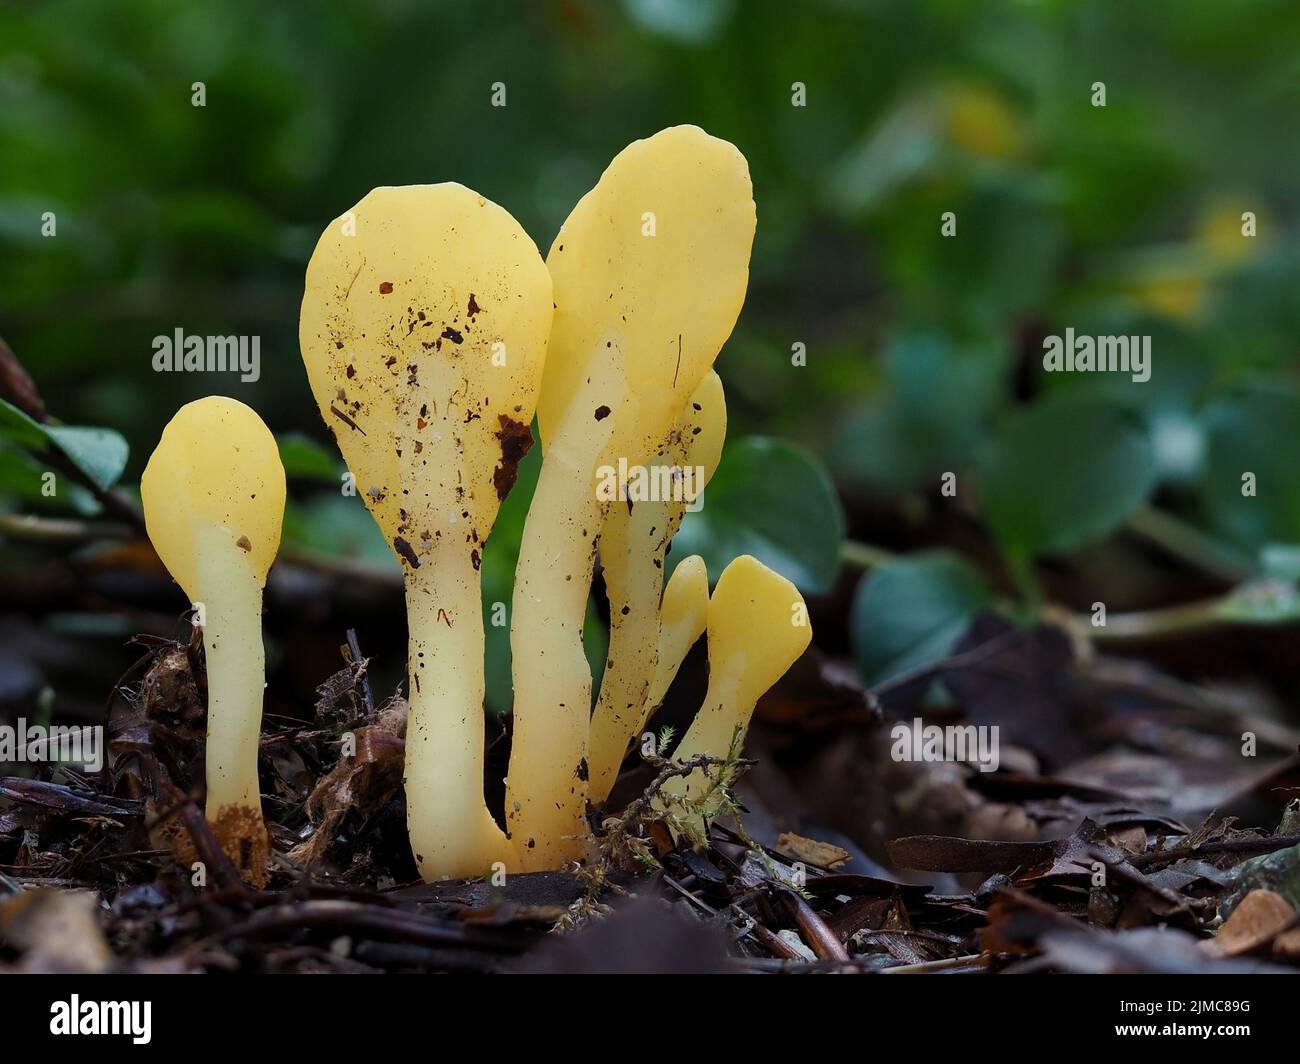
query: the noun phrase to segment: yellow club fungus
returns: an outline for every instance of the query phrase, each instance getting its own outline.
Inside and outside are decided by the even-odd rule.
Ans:
[[[731,333],[745,296],[756,214],[747,164],[737,148],[692,126],[679,126],[632,144],[617,155],[594,188],[575,207],[552,245],[547,261],[554,287],[555,313],[539,411],[545,459],[525,527],[516,578],[511,632],[515,695],[513,744],[507,786],[506,816],[526,870],[554,868],[585,853],[591,678],[582,643],[582,627],[601,528],[609,505],[596,490],[601,472],[647,462],[666,437]]]
[[[142,475],[141,492],[148,534],[159,556],[193,603],[197,622],[203,629],[208,695],[206,759],[206,814],[221,844],[247,882],[260,886],[267,878],[268,841],[261,810],[257,761],[265,682],[262,631],[262,596],[267,574],[279,548],[286,496],[285,475],[274,437],[254,411],[231,398],[211,397],[184,405],[169,422]]]
[[[314,396],[356,479],[356,485],[404,571],[409,633],[409,714],[405,778],[410,840],[423,879],[484,875],[498,862],[513,864],[513,849],[486,807],[483,794],[484,637],[479,573],[484,545],[528,445],[551,325],[551,278],[534,244],[508,212],[461,185],[449,184],[375,189],[324,232],[308,266],[299,340]]]
[[[663,569],[669,541],[676,534],[688,505],[694,503],[717,467],[725,437],[726,415],[722,384],[716,373],[708,373],[655,456],[643,481],[625,486],[626,497],[612,503],[601,536],[600,555],[610,607],[609,654],[590,733],[590,801],[600,803],[608,796],[627,748],[655,706],[648,699],[657,664],[660,635],[660,600],[664,590]]]
[[[709,685],[703,705],[671,757],[682,764],[698,754],[726,759],[738,735],[742,742],[757,701],[807,649],[812,635],[804,601],[795,585],[748,555],[737,557],[723,572],[709,602],[707,614]],[[688,776],[669,780],[664,792],[688,799],[699,799],[713,786],[704,771],[698,768]]]

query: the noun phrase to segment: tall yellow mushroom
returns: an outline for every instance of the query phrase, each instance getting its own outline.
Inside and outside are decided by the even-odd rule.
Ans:
[[[261,810],[257,760],[265,681],[261,615],[264,583],[279,546],[286,497],[285,474],[273,436],[254,411],[232,398],[210,397],[184,405],[166,426],[142,476],[141,493],[148,534],[161,559],[194,604],[196,620],[203,628],[208,694],[206,761],[206,814],[222,846],[247,881],[260,886],[267,878],[268,841]]]
[[[534,244],[508,212],[461,185],[376,188],[323,234],[308,266],[300,329],[301,348],[314,395],[356,478],[356,485],[404,570],[409,628],[410,713],[406,743],[406,793],[411,846],[423,879],[485,875],[496,862],[514,863],[514,850],[489,813],[483,797],[484,640],[479,569],[485,542],[528,446],[551,323],[551,278]]]
[[[756,214],[747,164],[737,148],[688,125],[662,131],[623,150],[567,219],[546,260],[554,283],[555,315],[539,410],[545,456],[523,536],[515,585],[511,634],[515,693],[513,745],[508,777],[506,811],[512,838],[527,869],[555,868],[585,852],[591,676],[582,646],[582,626],[600,532],[608,505],[596,493],[597,469],[644,463],[663,441],[730,334],[744,300]]]
[[[749,555],[737,557],[722,574],[710,600],[707,613],[709,686],[701,709],[672,754],[672,760],[683,764],[698,754],[726,758],[739,728],[742,742],[757,701],[789,669],[810,644],[812,634],[804,601],[796,586]],[[706,774],[699,768],[687,776],[667,781],[664,792],[696,800],[712,786]]]
[[[660,601],[664,591],[664,563],[669,541],[676,534],[688,504],[693,503],[718,466],[725,435],[726,413],[722,384],[716,373],[708,373],[652,460],[651,470],[680,470],[683,490],[663,497],[618,499],[611,505],[601,536],[600,555],[610,607],[610,634],[608,660],[591,725],[589,759],[591,767],[589,800],[602,803],[612,787],[630,740],[637,734],[655,705],[649,701],[651,683],[656,672],[660,634]],[[653,486],[663,478],[653,475],[648,480]]]

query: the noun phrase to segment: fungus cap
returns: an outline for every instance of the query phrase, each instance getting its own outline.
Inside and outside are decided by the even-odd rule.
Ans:
[[[489,530],[531,439],[530,426],[542,373],[551,318],[551,278],[533,242],[507,211],[460,184],[377,187],[324,232],[308,265],[299,339],[314,396],[356,479],[357,487],[397,558],[409,567],[424,534],[461,516],[479,530]]]
[[[204,597],[198,557],[200,550],[221,549],[231,565],[246,570],[260,588],[279,549],[286,495],[285,474],[274,437],[255,411],[237,400],[213,395],[182,406],[166,426],[141,478],[141,492],[147,531],[158,555],[192,602]]]
[[[617,420],[629,460],[636,460],[657,445],[713,363],[736,322],[745,297],[756,215],[747,163],[737,147],[686,124],[634,142],[616,156],[593,189],[580,200],[553,243],[546,261],[554,282],[556,307],[549,360],[538,414],[544,442],[561,421],[593,365],[607,349],[616,352],[622,371],[620,392],[600,401],[618,415],[620,404],[628,408]]]
[[[709,601],[707,627],[711,679],[714,672],[723,670],[734,687],[736,704],[752,707],[806,650],[811,641],[811,626],[807,623],[805,602],[794,584],[749,555],[739,556],[726,567]]]

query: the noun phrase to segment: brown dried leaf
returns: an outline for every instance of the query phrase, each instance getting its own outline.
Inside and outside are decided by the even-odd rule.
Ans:
[[[316,829],[310,838],[293,849],[289,856],[295,861],[309,867],[323,855],[333,841],[338,826],[352,809],[365,815],[379,808],[392,798],[401,784],[404,759],[407,702],[402,699],[394,699],[379,711],[375,724],[358,729],[355,734],[355,755],[341,760],[316,786],[307,800],[305,809]]]
[[[1237,956],[1252,952],[1271,941],[1282,932],[1290,929],[1296,920],[1296,911],[1284,897],[1265,889],[1254,889],[1245,896],[1219,930],[1217,938],[1206,945],[1209,952],[1224,956]]]
[[[820,867],[831,869],[848,861],[852,855],[841,847],[809,838],[790,832],[783,832],[778,837],[775,848],[781,853],[795,860]]]

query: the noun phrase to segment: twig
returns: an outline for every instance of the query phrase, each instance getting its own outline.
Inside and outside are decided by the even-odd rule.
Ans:
[[[68,518],[52,518],[21,514],[0,514],[0,534],[23,541],[57,543],[78,543],[103,539],[130,539],[134,533],[128,525],[93,522]]]
[[[880,969],[882,974],[900,975],[911,974],[922,974],[959,968],[972,967],[987,967],[987,957],[983,954],[973,954],[912,964],[888,967]]]
[[[219,843],[211,827],[198,809],[193,799],[169,781],[159,779],[159,789],[169,797],[174,805],[158,817],[156,823],[161,824],[174,815],[179,814],[184,825],[189,833],[197,855],[212,870],[215,881],[220,889],[243,893],[244,889],[237,870]]]
[[[1262,854],[1300,844],[1300,834],[1279,836],[1263,836],[1256,838],[1220,839],[1192,846],[1181,845],[1162,850],[1158,850],[1131,857],[1128,863],[1137,869],[1157,864],[1163,864],[1189,857],[1198,857],[1210,854]]]
[[[822,960],[837,961],[848,961],[850,957],[839,937],[811,907],[806,900],[794,893],[784,890],[780,892],[781,900],[795,921],[812,951]]]
[[[374,707],[367,666],[368,660],[361,653],[355,630],[349,627],[346,633],[347,643],[351,658],[350,664],[360,669],[360,682],[363,698],[367,711],[367,717],[374,717]]]
[[[0,514],[0,534],[25,541],[55,543],[76,543],[106,540],[131,540],[143,537],[144,529],[142,522],[137,529],[128,524],[26,515]],[[293,544],[284,544],[279,552],[280,560],[302,568],[352,580],[397,589],[403,587],[403,574],[395,567],[358,559],[330,555]]]
[[[279,931],[313,928],[324,928],[366,933],[389,937],[401,942],[515,953],[521,952],[526,944],[519,939],[493,928],[448,921],[439,921],[401,910],[346,901],[321,900],[317,901],[300,901],[259,910],[243,922],[219,931],[216,937],[218,941]]]
[[[754,920],[751,932],[757,941],[778,959],[806,963],[806,958],[796,950],[793,946],[759,922]]]

